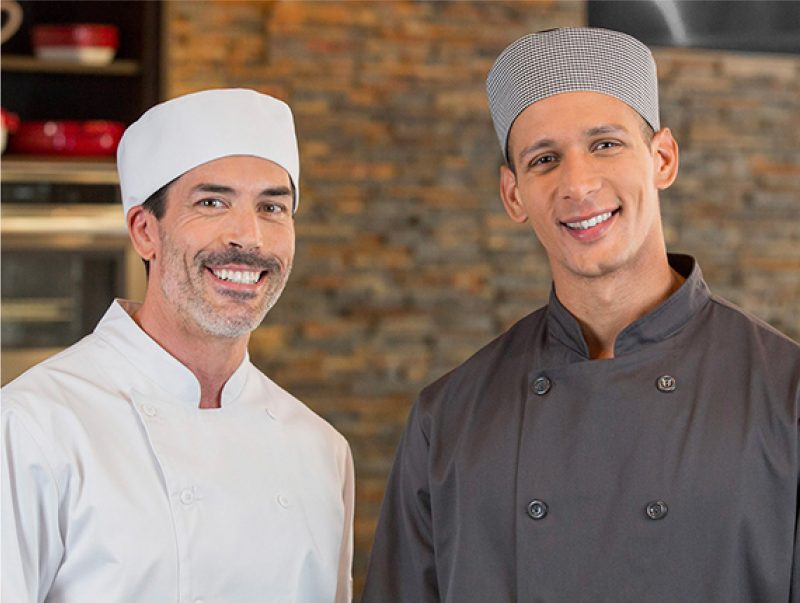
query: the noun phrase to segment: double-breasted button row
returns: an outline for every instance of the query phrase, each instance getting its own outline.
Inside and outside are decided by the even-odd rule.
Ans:
[[[657,500],[648,503],[645,508],[645,513],[648,518],[652,520],[659,520],[664,518],[668,513],[668,506],[663,500]]]
[[[180,493],[179,498],[182,503],[187,506],[191,505],[195,500],[195,496],[194,491],[190,488],[184,488]]]
[[[543,501],[535,499],[528,503],[527,508],[527,512],[531,519],[538,520],[543,519],[547,515],[548,509],[547,504]]]
[[[550,378],[545,375],[541,375],[534,380],[531,385],[531,389],[533,393],[539,396],[544,396],[552,389],[552,382]],[[655,382],[656,388],[663,393],[671,393],[677,389],[677,381],[673,376],[665,374],[658,377]]]
[[[656,382],[656,386],[658,390],[664,393],[670,393],[676,390],[677,386],[676,380],[673,376],[669,375],[663,375],[658,378]]]
[[[533,392],[537,395],[542,396],[548,393],[552,385],[552,384],[549,378],[545,376],[540,376],[534,380],[532,384],[532,388]]]
[[[654,521],[663,519],[668,513],[668,505],[662,500],[655,500],[646,504],[644,511],[647,518]],[[549,511],[549,507],[545,501],[538,499],[533,499],[527,504],[526,511],[529,517],[534,520],[540,520],[545,518]]]

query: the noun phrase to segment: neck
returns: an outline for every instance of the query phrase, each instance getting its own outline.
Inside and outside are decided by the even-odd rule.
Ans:
[[[579,322],[592,359],[613,358],[615,342],[619,333],[632,323],[650,312],[666,300],[678,289],[685,279],[670,267],[665,253],[658,262],[649,264],[646,270],[617,271],[600,277],[554,278],[556,291],[560,301]]]
[[[221,404],[221,395],[223,387],[231,376],[240,365],[245,355],[249,336],[245,335],[238,338],[215,337],[205,333],[159,311],[156,306],[147,304],[147,299],[133,317],[137,324],[162,347],[191,371],[200,383],[200,394],[199,408],[219,408]]]

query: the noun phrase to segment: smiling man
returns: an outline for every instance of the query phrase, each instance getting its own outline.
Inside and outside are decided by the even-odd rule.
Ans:
[[[2,557],[2,599],[15,602],[160,601],[223,601],[350,602],[354,471],[348,444],[332,427],[255,368],[246,355],[249,335],[279,298],[288,277],[294,254],[294,212],[297,206],[299,165],[292,113],[284,102],[249,90],[212,90],[184,96],[153,107],[125,132],[117,155],[124,208],[132,243],[148,268],[148,286],[143,304],[115,300],[92,335],[16,379],[3,390]]]
[[[413,407],[391,475],[373,549],[363,601],[420,603],[424,601],[651,602],[785,603],[800,600],[800,551],[798,545],[800,346],[762,322],[709,292],[694,258],[667,253],[660,219],[659,192],[672,184],[678,173],[678,147],[669,129],[660,127],[655,63],[648,49],[630,36],[608,30],[573,28],[530,34],[511,44],[498,58],[488,76],[489,105],[506,163],[500,169],[500,195],[511,220],[530,225],[547,253],[554,283],[549,303],[522,320],[459,367],[424,390]]]

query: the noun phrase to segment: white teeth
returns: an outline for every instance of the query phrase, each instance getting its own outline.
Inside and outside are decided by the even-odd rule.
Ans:
[[[240,284],[255,284],[259,279],[261,272],[245,271],[237,271],[224,269],[220,270],[212,269],[213,274],[222,280]]]
[[[576,229],[585,230],[595,226],[605,221],[611,217],[613,212],[608,212],[595,216],[589,219],[578,222],[569,222],[565,224],[572,229]]]

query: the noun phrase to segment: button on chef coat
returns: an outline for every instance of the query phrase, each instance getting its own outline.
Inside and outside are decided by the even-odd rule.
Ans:
[[[689,256],[669,256],[673,267],[688,278],[679,290],[651,313],[628,326],[616,340],[614,359],[591,360],[579,325],[553,294],[548,305],[524,319],[455,370],[423,390],[413,408],[390,477],[370,561],[363,603],[384,603],[519,601],[554,602],[623,602],[783,603],[800,600],[800,550],[798,544],[800,346],[764,323],[709,293],[698,267]],[[648,505],[661,502],[652,517],[647,516]]]
[[[190,371],[153,341],[129,318],[136,306],[114,302],[93,334],[3,388],[2,569],[2,601],[57,601],[61,603],[96,601],[210,602],[251,601],[299,602],[350,601],[351,591],[353,469],[348,443],[327,423],[261,373],[246,358],[225,385],[220,409],[198,409],[200,386]]]

